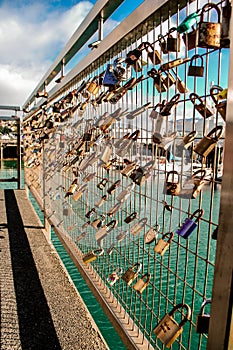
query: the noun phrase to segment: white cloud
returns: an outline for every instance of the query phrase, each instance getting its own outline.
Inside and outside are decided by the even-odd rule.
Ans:
[[[11,2],[4,3],[0,8],[1,17],[0,26],[0,105],[7,105],[12,104],[21,106],[50,66],[67,41],[77,28],[90,10],[93,5],[88,1],[82,1],[71,8],[61,12],[61,8],[48,9],[47,3],[38,2],[27,5],[22,4],[19,8],[14,8]]]

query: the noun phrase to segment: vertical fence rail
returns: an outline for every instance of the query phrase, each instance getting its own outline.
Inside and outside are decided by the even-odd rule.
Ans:
[[[172,46],[179,33],[170,29],[178,26],[187,16],[198,12],[197,22],[200,22],[200,12],[208,1],[160,1],[155,6],[151,0],[146,0],[125,22],[131,29],[126,31],[124,24],[115,29],[113,36],[118,39],[110,47],[111,35],[105,38],[107,50],[97,49],[95,59],[87,63],[88,57],[73,70],[83,67],[75,77],[48,102],[47,106],[25,119],[25,178],[28,185],[43,204],[47,219],[51,222],[85,278],[91,280],[90,285],[98,290],[96,295],[121,334],[125,328],[128,337],[122,336],[130,348],[164,349],[164,338],[155,331],[163,316],[171,312],[177,304],[186,304],[191,311],[190,319],[184,323],[183,332],[173,343],[172,349],[207,349],[226,349],[230,330],[231,306],[232,261],[230,257],[223,262],[225,244],[227,253],[232,254],[232,245],[230,241],[231,212],[231,119],[232,71],[228,77],[230,50],[227,44],[219,48],[194,46],[190,49],[187,40],[190,34],[180,33],[180,50],[170,48],[166,53],[163,43],[169,41]],[[208,304],[204,310],[207,314],[211,311],[210,332],[209,341],[207,332],[197,333],[197,316],[205,299],[213,299],[213,304]],[[109,71],[109,64],[115,64],[115,69],[125,69],[122,80],[112,90],[110,84],[103,81]],[[228,106],[226,120],[226,147],[225,151],[225,120],[226,95],[217,101],[212,89],[225,93],[228,85]],[[229,301],[224,309],[219,307],[226,278],[229,287],[226,293]],[[215,8],[204,13],[207,21],[217,22]],[[83,264],[82,258],[94,251],[97,255],[89,265]],[[196,66],[196,73],[203,61],[203,77],[190,73],[190,65]],[[180,308],[173,316],[178,324],[184,316]],[[158,254],[158,245],[167,242],[167,249],[164,254]],[[193,226],[193,231],[188,232],[185,239],[181,234],[189,223]],[[213,1],[221,13],[226,1]],[[111,304],[116,305],[118,321],[112,317]],[[223,323],[215,322],[220,308]],[[179,59],[180,63],[169,67],[163,65]],[[152,48],[156,49],[157,61],[151,59]],[[112,303],[101,294],[110,291]],[[187,146],[187,138],[192,131],[195,136]],[[137,79],[137,85],[129,86],[132,78]],[[207,144],[215,144],[207,155]],[[224,272],[219,266],[230,271],[222,280]],[[141,23],[137,22],[139,11],[142,17]],[[218,327],[218,344],[214,338]],[[216,243],[218,253],[215,267]],[[35,133],[32,138],[29,131],[33,129]],[[221,213],[219,222],[220,196],[221,200]],[[195,30],[190,24],[189,33]],[[105,252],[98,257],[101,248]],[[199,55],[197,60],[193,59],[193,55]],[[222,180],[223,163],[224,167],[223,185]],[[133,27],[134,19],[137,26]]]

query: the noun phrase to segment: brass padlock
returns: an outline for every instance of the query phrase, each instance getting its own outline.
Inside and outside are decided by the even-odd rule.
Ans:
[[[179,196],[178,195],[180,191],[180,177],[177,171],[173,170],[168,172],[167,173],[166,180],[164,186],[164,194],[175,196]]]
[[[171,28],[168,33],[167,41],[166,44],[166,48],[168,52],[179,52],[180,50],[180,36],[178,32],[177,31],[177,36],[175,39],[172,35],[173,32],[176,31],[176,28]]]
[[[148,58],[151,60],[152,64],[156,65],[160,64],[162,60],[160,55],[159,53],[154,47],[151,43],[147,42],[145,44],[145,48],[147,52]]]
[[[142,294],[142,292],[146,289],[149,284],[149,282],[151,278],[151,274],[147,272],[147,273],[144,274],[136,283],[133,288],[139,293]]]
[[[93,94],[94,95],[95,95],[99,92],[101,85],[100,87],[99,80],[99,76],[98,78],[97,76],[93,78],[90,82],[86,89],[87,89],[87,91]]]
[[[211,304],[211,299],[205,299],[201,306],[200,313],[197,315],[196,320],[196,333],[199,333],[204,334],[202,333],[208,334],[209,324],[210,318],[210,314],[208,314],[204,313],[204,309],[207,304]]]
[[[157,90],[157,91],[161,93],[162,92],[166,92],[167,90],[167,88],[165,84],[166,80],[166,77],[162,75],[162,73],[157,71],[156,69],[152,68],[151,70],[147,72],[148,76],[152,78],[153,78],[153,82],[154,86]]]
[[[121,207],[123,204],[123,202],[117,202],[117,203],[113,205],[113,207],[108,210],[107,214],[110,218],[111,217],[118,212]]]
[[[122,279],[128,284],[126,285],[131,285],[131,284],[137,277],[142,267],[142,264],[138,262],[131,267],[122,275]]]
[[[191,58],[190,63],[190,65],[188,69],[188,76],[203,77],[204,73],[204,61],[202,56],[198,54],[196,54]],[[199,59],[201,60],[201,65],[197,66],[198,65],[193,65],[193,61]]]
[[[97,185],[97,187],[101,190],[103,190],[108,182],[109,180],[107,178],[103,178]]]
[[[198,142],[194,148],[194,152],[195,152],[205,158],[207,157],[210,152],[214,149],[218,141],[221,136],[223,130],[223,126],[219,125],[214,128],[205,136]]]
[[[94,261],[100,256],[104,254],[104,250],[102,249],[96,249],[94,250],[93,250],[87,253],[83,256],[83,261],[86,265],[87,264],[91,262]]]
[[[210,89],[210,94],[215,104],[215,106],[217,110],[225,122],[226,117],[226,113],[227,101],[226,96],[227,98],[227,94],[223,93],[228,91],[222,88],[222,87],[217,85],[213,85]],[[222,96],[221,94],[222,91]]]
[[[190,58],[186,57],[188,58],[178,58],[163,64],[163,65],[160,66],[159,71],[165,72],[163,71],[165,71],[176,67],[180,65],[189,61],[190,61]]]
[[[162,116],[168,116],[170,115],[173,108],[177,105],[181,95],[178,93],[174,95],[170,100],[171,101],[166,102],[160,112]]]
[[[74,194],[74,193],[78,188],[79,187],[78,183],[78,179],[76,177],[76,180],[75,178],[67,191],[65,195],[65,198],[69,196]]]
[[[203,102],[203,101],[200,96],[195,93],[191,93],[189,96],[191,101],[193,104],[195,109],[200,113],[203,118],[208,118],[212,116],[213,114],[213,109],[210,107],[209,107],[207,103]],[[197,99],[200,103],[198,105],[196,102]]]
[[[100,218],[97,218],[91,222],[91,226],[97,230],[102,227],[104,222],[106,221],[106,217],[104,215],[100,215]]]
[[[120,185],[121,184],[121,180],[119,180],[115,181],[107,190],[107,193],[111,195],[113,194]]]
[[[200,21],[198,24],[198,47],[209,48],[219,48],[220,46],[221,32],[222,28],[221,27],[220,16],[221,16],[219,7],[216,4],[212,3],[207,3],[207,4],[203,6],[200,17]],[[217,23],[211,22],[204,22],[204,14],[214,8],[217,13],[218,21]]]
[[[170,347],[178,337],[182,333],[184,324],[191,318],[191,310],[188,304],[178,304],[167,314],[165,315],[154,329],[153,331],[156,335],[167,348],[171,348]],[[177,323],[173,316],[178,310],[179,309],[184,309],[186,310],[186,314],[183,318],[180,323]]]
[[[121,170],[121,174],[126,177],[129,177],[134,170],[135,170],[136,166],[137,163],[135,162],[131,162],[129,163]]]
[[[167,89],[171,88],[170,87],[176,83],[176,80],[173,75],[169,72],[165,72],[165,77],[163,82]]]
[[[162,237],[157,243],[154,248],[154,251],[162,256],[164,255],[166,251],[169,247],[171,243],[174,236],[174,234],[173,232],[170,232],[163,234]],[[167,241],[165,240],[168,236],[170,238]]]

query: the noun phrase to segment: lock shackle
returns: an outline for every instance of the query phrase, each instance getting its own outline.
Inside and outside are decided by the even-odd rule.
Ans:
[[[219,7],[216,4],[212,3],[207,3],[207,4],[203,6],[200,14],[200,22],[204,22],[204,14],[212,9],[215,9],[217,13],[218,17],[218,22],[216,23],[220,23],[220,19],[221,15]]]
[[[206,299],[206,301],[205,299],[201,305],[200,311],[199,315],[203,315],[204,313],[204,309],[207,304],[211,304],[212,302],[212,300],[210,299]]]
[[[122,274],[123,271],[121,267],[118,268],[114,271],[111,273],[114,274],[118,275],[118,276]]]
[[[126,217],[124,221],[127,223],[129,223],[135,219],[136,219],[136,218],[138,214],[138,212],[134,211],[136,212],[131,213],[130,215]]]
[[[170,111],[171,111],[172,107],[176,106],[181,96],[181,95],[182,94],[178,93],[176,94],[166,103],[165,104],[161,111],[161,115],[169,115]]]
[[[128,138],[130,140],[137,141],[138,138],[140,134],[140,130],[137,130],[133,132]]]
[[[210,95],[215,104],[218,104],[218,96],[219,92],[223,91],[223,88],[221,86],[217,85],[213,85],[210,89]],[[217,90],[217,94],[216,92]]]
[[[153,78],[157,75],[159,74],[157,70],[154,68],[151,69],[151,70],[147,72],[147,74],[148,76]]]
[[[196,99],[200,101],[199,102],[201,103],[201,105],[205,106],[204,102],[203,101],[200,96],[195,93],[191,93],[189,96],[190,99],[193,104],[195,105],[195,101]]]
[[[118,220],[115,219],[111,221],[107,224],[106,225],[107,231],[109,232],[116,227],[117,227],[118,223]]]
[[[203,56],[199,55],[200,54],[195,54],[195,56],[194,54],[190,60],[190,66],[193,66],[193,61],[199,59],[201,60],[201,65],[199,66],[204,66],[204,61]]]
[[[190,218],[192,221],[195,216],[196,216],[196,218],[195,222],[198,222],[201,217],[203,216],[204,212],[204,210],[202,209],[197,209],[197,210],[193,212],[193,213],[190,217]]]
[[[174,182],[175,176],[176,174],[178,179],[176,183],[179,183],[179,177],[180,179],[179,173],[175,170],[171,170],[173,171],[169,171],[167,174],[166,178],[166,182],[171,182],[167,180],[169,179],[169,178],[172,174],[172,182]]]
[[[169,29],[168,33],[168,37],[172,37],[171,33],[175,32],[176,31],[177,31],[177,28],[173,27]],[[177,32],[177,33],[178,33],[179,32]]]
[[[140,262],[136,262],[131,268],[132,271],[137,274],[139,273],[142,267],[142,264]]]
[[[197,170],[197,171],[193,173],[192,178],[193,179],[198,178],[198,174],[200,174],[200,181],[203,181],[206,175],[206,170],[204,169],[201,169]]]
[[[148,52],[154,52],[154,48],[153,44],[149,42],[145,42],[145,48],[148,54]],[[152,51],[149,51],[149,47],[151,50]]]
[[[161,43],[165,43],[165,39],[164,35],[160,34],[159,34],[157,38],[160,44]]]
[[[194,140],[198,133],[196,130],[194,130],[188,133],[188,134],[183,137],[183,142],[184,140],[186,144],[187,143],[194,141]]]
[[[164,240],[165,238],[169,237],[168,241],[166,242],[170,244],[174,236],[174,232],[170,231],[172,232],[168,232],[162,235],[162,239]]]
[[[100,256],[104,254],[104,249],[102,248],[98,249],[96,249],[92,251],[95,255]]]
[[[153,228],[152,226],[153,230],[154,230],[158,232],[159,232],[160,228],[160,225],[159,224],[155,224],[154,226],[153,224]]]
[[[173,316],[175,312],[179,309],[184,309],[186,310],[186,314],[179,324],[179,327],[182,327],[189,319],[190,321],[191,315],[191,309],[188,304],[184,304],[180,303],[181,304],[177,304],[169,313],[169,316]]]
[[[207,137],[211,137],[215,132],[217,134],[211,138],[217,141],[220,138],[223,131],[223,126],[219,125],[217,126],[210,131],[207,135]]]
[[[142,274],[141,280],[144,280],[146,278],[145,284],[148,284],[151,278],[151,274],[149,272],[145,273],[143,276]]]

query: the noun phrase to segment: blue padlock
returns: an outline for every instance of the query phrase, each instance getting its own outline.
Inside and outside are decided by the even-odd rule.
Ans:
[[[191,216],[190,218],[186,218],[182,225],[181,226],[177,231],[176,229],[176,233],[185,239],[187,239],[195,229],[197,227],[199,219],[203,216],[204,212],[204,210],[202,209],[197,209]],[[196,217],[195,222],[194,219],[195,215]]]

